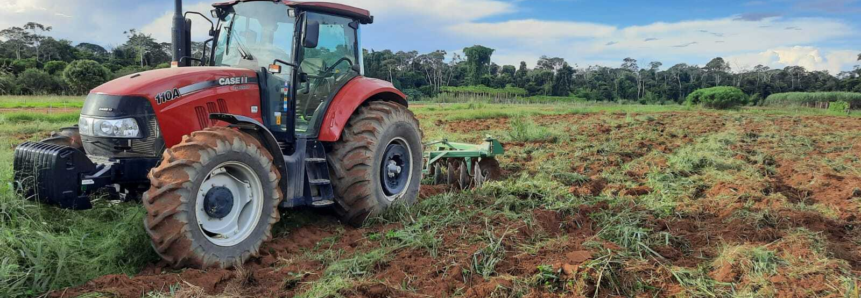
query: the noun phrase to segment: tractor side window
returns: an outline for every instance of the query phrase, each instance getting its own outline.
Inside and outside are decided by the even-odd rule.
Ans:
[[[353,19],[310,12],[306,15],[308,21],[316,21],[320,24],[318,44],[316,48],[303,48],[300,70],[308,76],[308,82],[300,84],[297,94],[296,110],[296,126],[297,132],[313,135],[322,120],[323,113],[326,106],[326,101],[331,99],[348,81],[358,75],[352,68],[358,63],[357,38],[357,31],[349,25]]]

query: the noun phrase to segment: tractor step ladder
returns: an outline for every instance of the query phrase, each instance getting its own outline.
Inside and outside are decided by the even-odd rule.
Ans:
[[[322,144],[318,142],[309,142],[306,148],[305,168],[309,186],[310,193],[307,194],[312,198],[311,205],[315,207],[322,207],[329,206],[334,204],[334,193],[329,174],[329,170],[325,150]]]

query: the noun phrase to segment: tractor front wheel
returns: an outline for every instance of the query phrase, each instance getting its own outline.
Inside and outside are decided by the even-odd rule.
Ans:
[[[374,101],[361,106],[350,119],[342,134],[340,141],[334,144],[333,149],[329,154],[332,182],[336,195],[336,211],[341,217],[343,222],[359,227],[369,217],[380,213],[393,204],[401,203],[409,205],[415,202],[420,188],[422,155],[421,133],[417,118],[405,107],[394,102]]]
[[[277,208],[283,195],[278,185],[280,175],[273,162],[273,157],[255,138],[231,128],[215,127],[192,133],[190,137],[186,136],[181,143],[165,151],[161,164],[150,172],[151,188],[143,195],[143,202],[147,212],[144,222],[156,252],[168,263],[175,267],[194,267],[198,268],[219,267],[225,268],[235,266],[258,254],[261,244],[270,239],[272,225],[281,218]]]

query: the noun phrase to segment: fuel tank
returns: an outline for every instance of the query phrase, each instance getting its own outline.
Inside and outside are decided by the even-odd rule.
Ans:
[[[134,74],[113,80],[93,89],[85,101],[81,116],[103,119],[135,118],[144,135],[138,141],[89,136],[83,136],[86,150],[88,155],[115,157],[123,157],[121,151],[134,154],[147,154],[159,150],[159,146],[168,148],[180,142],[183,135],[217,124],[208,118],[210,113],[227,113],[246,116],[261,121],[260,106],[260,94],[257,75],[254,71],[246,69],[219,67],[182,67],[148,71]],[[137,149],[131,147],[137,143]]]

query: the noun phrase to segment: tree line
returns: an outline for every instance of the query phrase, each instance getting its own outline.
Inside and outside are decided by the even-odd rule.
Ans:
[[[111,79],[151,69],[168,67],[171,59],[171,43],[158,43],[153,37],[133,29],[125,31],[127,39],[123,44],[107,48],[93,43],[79,43],[74,46],[71,40],[57,39],[49,36],[52,27],[30,21],[21,27],[15,26],[0,30],[0,95],[30,95],[53,94],[66,95],[85,94],[91,89]],[[201,48],[200,43],[194,43],[195,48]]]
[[[515,65],[498,65],[490,60],[495,50],[479,45],[463,49],[463,56],[456,53],[448,60],[446,51],[435,51],[430,53],[381,51],[364,51],[366,75],[391,81],[399,88],[413,97],[433,97],[454,87],[483,85],[494,89],[517,88],[525,90],[528,96],[572,96],[594,101],[616,101],[648,103],[683,103],[688,95],[699,89],[721,86],[732,86],[743,90],[755,104],[774,93],[836,91],[861,92],[861,66],[855,66],[854,71],[843,71],[835,75],[825,71],[811,71],[799,66],[789,66],[782,69],[774,69],[760,64],[751,68],[733,67],[721,57],[714,58],[704,66],[693,65],[682,63],[663,69],[663,63],[656,61],[644,63],[632,58],[622,59],[618,67],[601,66],[597,65],[582,67],[570,64],[563,58],[542,56],[532,69],[526,62]]]
[[[822,91],[838,91],[861,92],[861,66],[856,66],[854,70],[831,74],[826,71],[811,71],[797,65],[775,70],[761,64],[751,68],[733,67],[719,56],[703,66],[680,63],[665,69],[661,62],[655,61],[644,63],[632,58],[621,59],[618,67],[600,66],[596,65],[583,67],[570,63],[563,58],[542,56],[533,67],[522,61],[519,65],[499,65],[491,61],[494,49],[479,45],[463,48],[462,54],[439,50],[422,54],[416,51],[364,50],[365,76],[391,81],[413,99],[431,98],[446,92],[480,92],[484,94],[504,94],[518,97],[543,96],[576,97],[594,101],[638,102],[643,103],[681,103],[693,91],[704,88],[720,86],[732,86],[741,89],[756,102],[774,93]],[[151,69],[169,67],[171,48],[170,43],[160,43],[150,36],[133,29],[127,30],[125,43],[107,48],[93,43],[78,43],[49,36],[52,27],[30,21],[20,27],[11,27],[0,31],[0,95],[17,94],[85,94],[89,89],[113,78]],[[202,44],[194,43],[195,56],[201,55]]]

